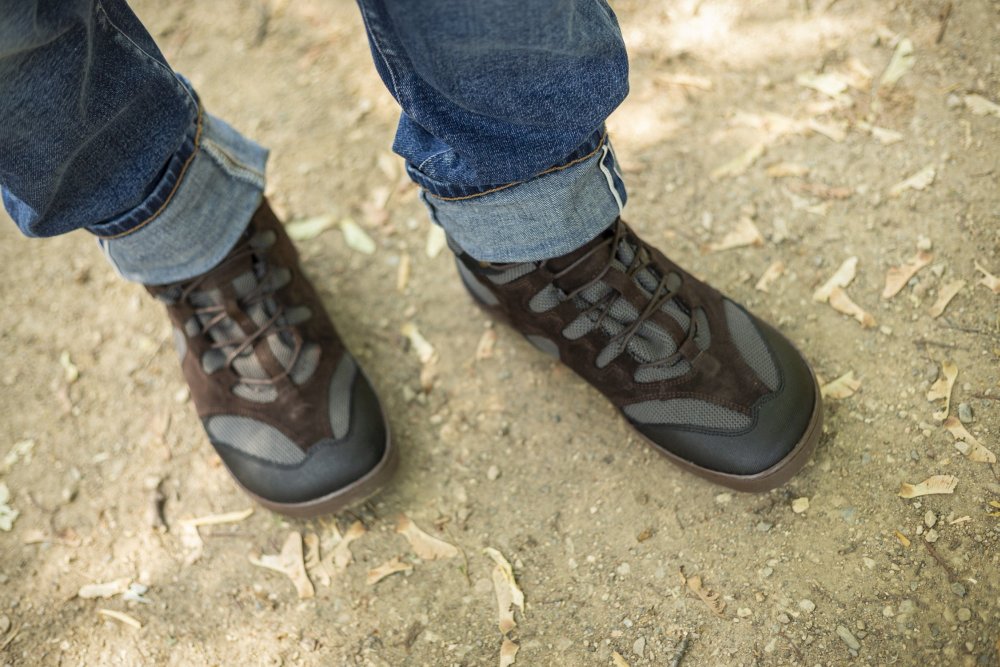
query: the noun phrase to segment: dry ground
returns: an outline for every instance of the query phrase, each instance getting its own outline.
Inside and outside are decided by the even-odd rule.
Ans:
[[[1,475],[18,516],[10,532],[0,533],[0,665],[497,665],[501,643],[487,545],[509,557],[528,603],[515,631],[518,665],[613,665],[669,665],[687,635],[682,665],[1000,665],[1000,535],[998,466],[965,459],[925,396],[946,360],[958,366],[950,411],[972,410],[968,431],[1000,453],[1000,297],[983,284],[974,263],[1000,275],[1000,116],[977,113],[966,95],[1000,99],[1000,9],[988,0],[956,1],[939,42],[943,1],[615,2],[632,56],[632,95],[609,122],[631,189],[627,218],[667,253],[783,328],[828,381],[852,370],[861,386],[853,396],[827,402],[825,435],[813,462],[786,487],[765,495],[732,494],[680,472],[638,441],[597,393],[501,326],[491,359],[474,358],[487,323],[462,292],[446,252],[430,259],[424,250],[429,226],[412,189],[396,189],[398,163],[386,157],[397,110],[373,72],[356,7],[345,1],[272,2],[265,26],[257,2],[142,2],[136,8],[173,64],[193,80],[210,109],[272,148],[269,191],[287,219],[352,216],[376,240],[371,258],[348,248],[337,227],[301,244],[306,263],[348,344],[358,353],[384,398],[404,460],[395,484],[368,507],[327,521],[291,522],[261,510],[240,522],[202,528],[203,555],[190,564],[179,520],[250,507],[208,447],[186,396],[161,310],[139,287],[117,280],[85,233],[45,241],[25,240],[6,221],[0,228],[0,455],[26,440]],[[329,537],[357,518],[369,529],[352,547],[355,561],[311,599],[300,601],[287,577],[248,564],[248,553],[277,553],[291,530]],[[850,256],[858,256],[858,275],[846,292],[878,322],[868,329],[811,296]],[[457,559],[421,562],[393,529],[400,512],[464,551]],[[412,321],[438,351],[437,379],[429,395],[420,391],[420,362],[398,332]],[[146,584],[148,603],[76,597],[81,585],[123,579]],[[893,299],[881,298],[886,271],[909,260],[921,246],[934,257]],[[723,239],[745,217],[764,235],[760,245],[703,254],[702,245]],[[935,475],[956,476],[955,493],[903,500],[898,487]],[[877,83],[903,37],[912,41],[916,61],[894,86]],[[700,575],[727,605],[719,618],[682,586],[679,571]],[[366,571],[399,555],[413,570],[366,586]],[[831,97],[796,82],[803,72],[850,85]],[[943,288],[957,279],[966,283],[939,319],[927,313]],[[934,182],[890,196],[891,187],[931,165]],[[165,498],[166,531],[154,527],[150,512],[156,483]],[[786,268],[767,293],[754,288],[758,278],[777,260]],[[762,155],[712,179],[714,171],[759,145]],[[413,266],[407,288],[396,292],[397,266],[408,255]],[[128,613],[141,630],[97,614],[98,608]],[[64,352],[80,374],[74,382],[59,359]],[[798,498],[810,499],[804,513],[791,509]]]

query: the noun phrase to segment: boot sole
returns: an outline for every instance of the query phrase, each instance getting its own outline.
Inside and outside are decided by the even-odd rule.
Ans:
[[[810,459],[822,435],[823,409],[820,389],[814,373],[809,367],[814,387],[814,405],[810,420],[803,435],[792,450],[782,459],[770,467],[760,472],[749,475],[731,474],[713,470],[699,466],[676,455],[657,444],[636,429],[632,430],[658,453],[680,468],[719,485],[743,492],[764,492],[780,487],[795,475]],[[492,318],[502,322],[517,332],[504,312],[500,309],[483,302],[468,285],[460,270],[460,278],[473,302]],[[623,419],[631,426],[624,414],[618,410]]]

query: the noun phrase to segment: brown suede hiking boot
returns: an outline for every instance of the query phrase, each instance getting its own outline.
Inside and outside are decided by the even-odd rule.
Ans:
[[[392,476],[397,460],[380,403],[365,375],[343,345],[311,283],[302,273],[295,247],[264,200],[238,243],[214,269],[191,280],[147,288],[156,298],[164,302],[174,326],[175,341],[192,397],[210,441],[239,485],[266,508],[300,518],[334,512],[372,496]]]
[[[474,298],[490,313],[507,321],[534,345],[562,361],[609,398],[631,424],[666,457],[683,468],[719,484],[743,491],[764,491],[783,484],[806,463],[821,434],[822,404],[814,375],[806,361],[785,337],[709,286],[697,280],[643,241],[620,219],[607,231],[569,255],[541,262],[501,265],[482,263],[456,249],[459,273]]]

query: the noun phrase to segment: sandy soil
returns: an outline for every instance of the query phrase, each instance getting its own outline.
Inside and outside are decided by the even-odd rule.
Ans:
[[[250,507],[205,442],[183,386],[162,311],[139,287],[117,280],[85,233],[44,241],[24,240],[6,220],[0,227],[0,454],[16,522],[0,538],[0,665],[498,665],[501,642],[487,546],[509,558],[527,603],[511,636],[520,646],[516,665],[668,665],[685,648],[680,665],[999,665],[1000,537],[998,466],[965,458],[925,397],[948,360],[959,369],[949,410],[985,446],[1000,454],[1000,297],[983,284],[974,263],[1000,275],[1000,118],[966,95],[1000,99],[1000,13],[988,0],[957,1],[940,40],[942,2],[638,2],[615,2],[632,56],[632,95],[609,122],[631,189],[627,219],[670,255],[784,329],[828,382],[852,370],[861,385],[853,396],[827,400],[825,436],[813,462],[786,487],[765,495],[729,493],[677,470],[640,442],[597,393],[502,326],[491,358],[476,360],[477,345],[490,325],[463,294],[446,251],[433,259],[424,252],[429,226],[412,189],[398,188],[399,164],[388,155],[396,110],[374,73],[355,6],[335,1],[273,2],[265,25],[255,2],[143,2],[136,8],[176,67],[194,81],[209,108],[272,148],[269,191],[286,218],[353,216],[378,244],[371,258],[348,248],[337,227],[301,244],[307,265],[348,344],[358,353],[383,397],[405,459],[395,484],[367,507],[325,521],[295,522],[258,510],[245,520],[201,528],[203,554],[194,560],[180,520]],[[290,532],[315,533],[327,544],[357,519],[368,529],[351,547],[355,559],[326,586],[314,570],[315,598],[300,600],[288,577],[250,565],[247,555],[279,552]],[[811,296],[850,256],[858,257],[857,277],[845,291],[878,322],[868,329]],[[393,529],[400,513],[463,551],[456,559],[422,561]],[[420,362],[399,332],[411,320],[439,352],[433,391],[420,391]],[[77,597],[82,585],[120,580],[143,584],[147,603]],[[934,256],[891,300],[881,296],[887,271],[910,260],[920,247]],[[918,483],[933,474],[957,477],[955,492],[907,500],[896,496],[902,482]],[[916,62],[893,87],[878,81],[903,37],[912,40]],[[744,217],[764,236],[760,245],[702,253],[736,228]],[[726,609],[718,617],[682,583],[680,570],[719,593]],[[412,570],[367,586],[367,571],[398,555]],[[938,319],[927,312],[943,289],[957,279],[966,283]],[[930,166],[934,182],[890,196],[894,185]],[[786,269],[763,293],[754,284],[778,260]],[[833,97],[803,85],[799,75],[821,73]],[[402,293],[394,289],[404,255],[413,274]],[[142,624],[139,629],[99,613],[100,608],[125,613]],[[162,494],[166,530],[154,519],[155,488]]]

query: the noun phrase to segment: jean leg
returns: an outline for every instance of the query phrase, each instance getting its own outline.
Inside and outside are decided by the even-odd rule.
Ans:
[[[580,246],[608,226],[619,213],[627,195],[603,128],[604,120],[627,94],[627,57],[614,14],[604,0],[482,0],[468,4],[431,0],[415,3],[399,0],[359,0],[377,70],[403,109],[393,149],[406,159],[409,175],[420,185],[431,215],[471,256],[490,261],[526,261],[561,254]]]

